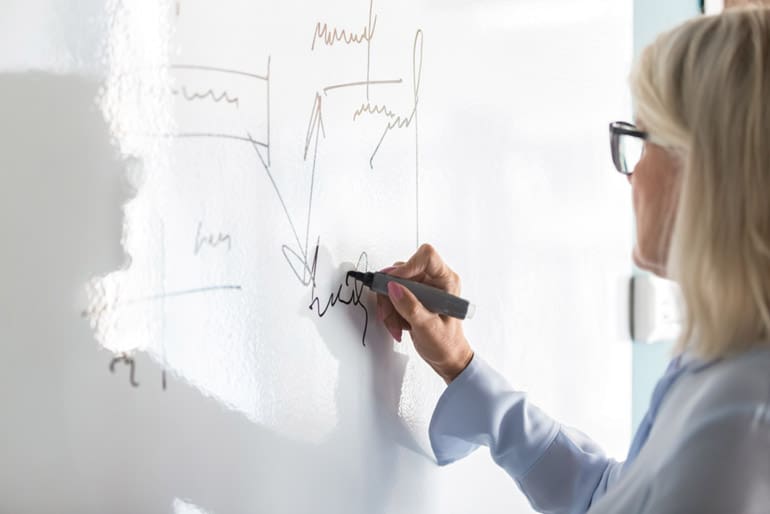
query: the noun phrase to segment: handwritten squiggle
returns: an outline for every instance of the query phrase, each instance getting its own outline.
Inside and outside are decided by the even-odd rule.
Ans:
[[[230,104],[235,104],[235,106],[239,108],[239,97],[235,96],[230,96],[227,90],[218,95],[216,95],[212,88],[204,92],[194,92],[190,93],[184,85],[180,89],[172,89],[171,93],[176,96],[181,95],[186,100],[192,102],[192,101],[210,99],[216,103],[220,103],[224,101]]]
[[[361,341],[363,346],[366,346],[366,337],[369,320],[369,315],[368,310],[362,299],[364,295],[363,284],[356,281],[351,285],[349,282],[349,276],[345,277],[344,283],[339,284],[336,292],[330,294],[323,305],[320,297],[316,292],[316,275],[318,263],[318,256],[320,244],[320,237],[316,244],[311,269],[310,281],[312,285],[311,292],[311,302],[308,307],[312,311],[320,318],[324,317],[330,308],[334,307],[339,303],[350,306],[357,306],[363,311],[364,315],[362,337]],[[363,251],[360,255],[355,269],[364,272],[368,270],[368,255]],[[348,290],[349,293],[347,297],[343,297],[343,290]]]
[[[380,138],[375,148],[370,157],[369,165],[373,170],[373,161],[386,135],[392,130],[410,127],[416,119],[419,102],[419,93],[421,80],[423,53],[423,34],[421,29],[418,29],[415,34],[413,45],[412,65],[413,83],[413,103],[411,111],[408,116],[399,115],[392,111],[385,105],[378,105],[367,101],[354,111],[353,116],[353,121],[355,121],[364,114],[379,115],[383,115],[389,119]]]
[[[356,33],[334,27],[330,29],[327,23],[317,22],[311,46],[311,50],[315,49],[316,42],[320,40],[327,46],[333,46],[337,41],[348,45],[353,44],[359,44],[363,42],[370,43],[376,28],[377,16],[372,17],[373,0],[370,0],[368,24],[364,27],[360,33]]]

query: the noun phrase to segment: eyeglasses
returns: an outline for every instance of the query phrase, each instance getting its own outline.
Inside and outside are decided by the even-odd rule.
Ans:
[[[648,133],[640,130],[633,124],[618,121],[609,124],[611,154],[614,165],[619,172],[625,175],[631,175],[643,153],[644,143],[649,137]]]

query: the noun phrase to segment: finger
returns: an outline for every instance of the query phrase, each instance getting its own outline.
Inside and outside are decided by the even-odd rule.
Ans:
[[[403,330],[411,330],[411,325],[394,309],[391,314],[387,316],[383,319],[383,323],[387,324],[392,322],[394,326],[399,328]]]
[[[388,291],[390,300],[396,311],[411,327],[424,326],[437,316],[437,315],[427,310],[410,290],[395,282],[391,281],[388,284]]]
[[[459,294],[460,290],[460,280],[458,275],[446,265],[437,252],[430,244],[423,244],[411,258],[404,264],[389,272],[391,275],[403,278],[420,281],[432,286],[445,290],[453,294]]]
[[[402,338],[402,328],[397,320],[392,316],[385,320],[385,326],[388,331],[391,335],[397,342],[401,342]]]
[[[406,263],[403,261],[397,261],[391,266],[380,270],[380,273],[395,275],[394,271],[396,271],[398,267],[402,266]],[[421,282],[425,281],[426,275],[422,272],[408,278],[415,281]]]
[[[401,341],[403,330],[411,330],[411,326],[401,317],[395,309],[387,296],[379,295],[377,297],[377,316],[383,323],[385,327],[394,339],[399,342]]]
[[[376,295],[377,311],[377,317],[380,321],[384,321],[394,310],[392,304],[387,296],[381,295]]]
[[[436,250],[430,244],[423,244],[418,249],[410,258],[407,262],[400,265],[391,273],[397,276],[404,278],[410,278],[420,273],[424,273],[427,275],[434,277],[440,276],[446,273],[446,266]]]
[[[403,265],[405,263],[402,261],[397,261],[392,265],[379,270],[380,273],[390,274],[391,273],[399,266]]]

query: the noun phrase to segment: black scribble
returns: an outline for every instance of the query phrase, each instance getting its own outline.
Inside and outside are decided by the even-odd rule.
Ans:
[[[189,92],[185,85],[179,89],[172,89],[171,91],[172,95],[177,96],[181,95],[186,101],[193,102],[197,100],[204,100],[209,99],[216,103],[227,102],[225,103],[233,104],[239,109],[239,97],[230,95],[226,90],[217,96],[213,90],[214,89],[209,89],[203,92],[194,91],[193,93]]]
[[[129,380],[130,384],[134,387],[138,387],[139,383],[135,379],[135,362],[133,358],[126,354],[122,354],[117,356],[112,359],[109,365],[109,369],[111,373],[115,374],[115,365],[120,362],[126,364],[130,369],[129,376]]]
[[[125,363],[129,368],[129,382],[132,387],[139,387],[139,383],[135,379],[136,364],[133,358],[126,353],[115,356],[111,361],[109,365],[109,369],[111,373],[115,374],[115,367],[117,363]],[[161,375],[161,383],[163,392],[167,390],[167,381],[166,370],[162,370]]]
[[[362,345],[366,346],[365,340],[368,327],[368,310],[362,301],[363,291],[364,287],[363,283],[357,281],[351,286],[349,282],[349,277],[346,275],[344,282],[339,285],[335,293],[330,294],[322,307],[320,298],[316,293],[316,277],[320,240],[318,240],[315,249],[311,269],[310,280],[312,284],[311,291],[311,302],[308,308],[315,311],[319,318],[324,317],[330,308],[334,307],[339,303],[346,305],[359,306],[364,313],[364,319],[362,335]],[[360,255],[355,269],[358,271],[367,271],[368,265],[368,255],[363,251]],[[347,289],[347,296],[343,297],[343,289]]]

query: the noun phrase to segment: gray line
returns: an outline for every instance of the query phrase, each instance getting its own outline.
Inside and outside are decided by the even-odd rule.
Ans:
[[[216,67],[197,65],[192,65],[179,64],[167,66],[171,69],[183,69],[205,71],[209,71],[232,74],[239,75],[266,81],[269,80],[267,76],[260,75],[237,70],[228,69]]]
[[[399,84],[403,82],[403,79],[399,78],[399,79],[384,80],[368,81],[370,80],[330,85],[323,88],[323,92],[325,93],[331,90],[336,89],[350,87],[365,86],[374,85],[395,84]]]
[[[223,290],[242,290],[241,285],[219,285],[213,286],[199,288],[175,291],[146,296],[129,301],[128,304],[138,303],[163,299],[173,297],[204,293]]]
[[[255,144],[265,148],[269,148],[268,144],[263,142],[257,141],[250,137],[238,136],[230,134],[212,133],[201,133],[194,132],[190,133],[161,134],[161,137],[178,138],[207,138],[228,139],[240,141]]]

